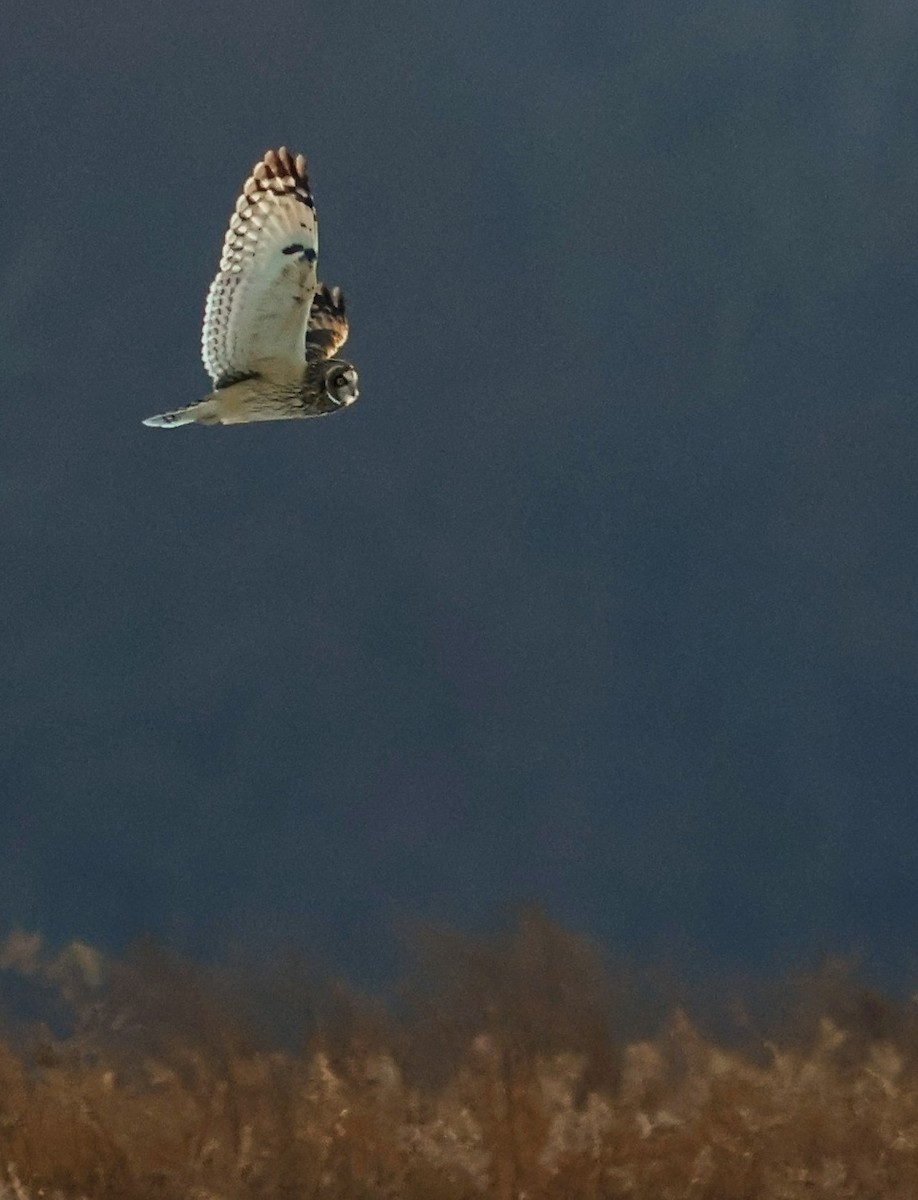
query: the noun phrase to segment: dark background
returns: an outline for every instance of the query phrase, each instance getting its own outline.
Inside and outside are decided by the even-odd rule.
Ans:
[[[205,955],[227,945],[301,943],[363,981],[386,977],[402,918],[445,920],[473,931],[531,899],[618,955],[754,969],[859,946],[880,972],[912,967],[918,939],[918,640],[916,636],[918,190],[918,15],[899,0],[677,0],[515,5],[397,2],[33,5],[17,0],[0,17],[0,137],[4,239],[0,257],[0,690],[0,922],[116,947],[145,932]],[[166,433],[142,427],[141,417],[199,398],[208,388],[198,357],[200,315],[234,197],[255,159],[280,142],[308,154],[321,218],[321,276],[347,290],[362,397],[354,410],[326,422]]]

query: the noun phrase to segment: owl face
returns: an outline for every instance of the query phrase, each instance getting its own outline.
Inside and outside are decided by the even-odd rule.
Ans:
[[[326,396],[335,407],[345,408],[354,403],[359,395],[357,370],[344,360],[330,359],[323,364],[323,383]]]

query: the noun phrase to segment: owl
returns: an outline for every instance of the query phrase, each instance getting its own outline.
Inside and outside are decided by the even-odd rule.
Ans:
[[[207,295],[202,338],[202,358],[213,383],[213,391],[199,402],[145,419],[144,425],[168,429],[188,424],[223,425],[327,415],[352,405],[358,396],[358,375],[352,364],[335,356],[349,336],[343,293],[337,288],[330,289],[317,282],[318,231],[315,207],[308,180],[306,159],[283,148],[265,153],[245,183],[225,237],[220,267]]]

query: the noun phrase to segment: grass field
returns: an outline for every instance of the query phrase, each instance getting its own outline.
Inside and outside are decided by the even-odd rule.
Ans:
[[[201,968],[147,945],[113,963],[78,943],[52,953],[38,937],[15,932],[0,947],[5,998],[0,1049],[0,1170],[3,1200],[51,1197],[185,1198],[312,1197],[328,1200],[459,1200],[476,1197],[518,1200],[853,1197],[911,1200],[918,1195],[918,1022],[911,1003],[895,1004],[862,987],[841,967],[830,965],[807,981],[777,986],[755,1005],[734,1004],[732,1030],[704,1034],[706,1015],[692,1016],[632,983],[609,977],[592,945],[531,912],[508,933],[477,941],[447,932],[420,935],[406,984],[385,1007],[291,963],[273,970]]]

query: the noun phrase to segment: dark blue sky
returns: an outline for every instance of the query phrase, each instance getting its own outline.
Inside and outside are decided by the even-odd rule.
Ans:
[[[597,4],[283,3],[194,5],[169,0],[155,5],[6,5],[0,18],[0,116],[6,237],[0,255],[0,560],[1,566],[0,921],[114,946],[147,931],[207,953],[229,943],[302,942],[359,977],[384,975],[401,918],[435,918],[478,929],[530,899],[618,954],[734,968],[859,947],[883,970],[912,962],[918,934],[918,425],[915,414],[918,301],[918,18],[907,4],[760,0]],[[362,395],[355,409],[325,422],[161,434],[139,420],[205,394],[198,351],[202,305],[236,193],[256,157],[281,142],[308,154],[321,222],[321,276],[347,291]]]

